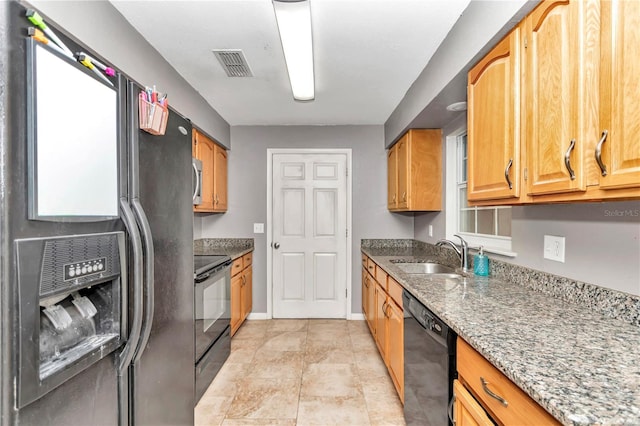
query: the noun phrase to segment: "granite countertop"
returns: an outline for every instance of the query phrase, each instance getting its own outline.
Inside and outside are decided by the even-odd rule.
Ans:
[[[390,275],[451,327],[465,340],[564,425],[607,424],[640,424],[640,328],[626,321],[607,317],[586,307],[556,298],[530,288],[493,277],[470,277],[460,280],[428,277],[405,273],[389,260],[401,258],[411,261],[419,259],[441,261],[428,252],[411,248],[381,248],[363,247],[362,252],[370,257]]]
[[[254,239],[226,238],[217,238],[215,239],[208,238],[202,239],[194,240],[194,255],[228,255],[234,260],[254,250]]]

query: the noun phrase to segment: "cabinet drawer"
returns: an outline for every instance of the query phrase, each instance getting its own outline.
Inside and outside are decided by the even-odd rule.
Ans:
[[[375,273],[376,267],[375,263],[369,258],[367,258],[367,269],[370,274],[374,277],[375,277]]]
[[[231,275],[232,277],[239,273],[243,270],[243,259],[244,258],[240,257],[233,261],[231,268]]]
[[[396,280],[389,276],[388,279],[388,294],[401,309],[402,307],[402,294],[403,288]]]
[[[248,267],[248,266],[252,265],[252,253],[247,253],[249,254],[245,254],[242,258],[243,264],[243,269]]]
[[[459,375],[468,387],[481,403],[500,424],[539,425],[559,424],[556,420],[481,355],[477,352],[463,339],[458,338],[457,345],[457,368]],[[487,390],[504,399],[508,405],[505,406],[495,398],[489,395]],[[484,379],[485,385],[481,384]]]
[[[375,276],[376,280],[382,287],[386,292],[387,289],[387,279],[388,275],[387,274],[382,268],[377,265],[376,264],[375,272]]]

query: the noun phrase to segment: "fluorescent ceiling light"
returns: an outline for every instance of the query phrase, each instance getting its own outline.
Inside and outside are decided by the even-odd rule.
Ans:
[[[308,0],[299,1],[273,0],[273,4],[288,72],[294,99],[302,101],[310,101],[314,99],[315,95],[314,85],[313,52],[311,25],[310,5]]]

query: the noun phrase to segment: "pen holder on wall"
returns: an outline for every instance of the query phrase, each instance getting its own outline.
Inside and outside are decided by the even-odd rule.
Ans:
[[[168,119],[168,106],[166,102],[162,104],[158,102],[149,102],[141,96],[139,98],[139,123],[140,129],[154,135],[164,135]]]

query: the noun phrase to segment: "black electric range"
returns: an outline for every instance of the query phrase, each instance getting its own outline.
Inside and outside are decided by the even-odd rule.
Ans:
[[[231,262],[231,258],[226,255],[194,255],[194,278],[198,276],[212,271]]]

